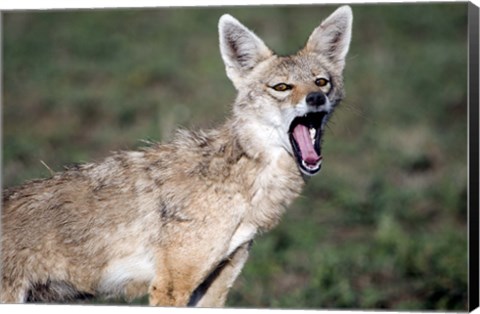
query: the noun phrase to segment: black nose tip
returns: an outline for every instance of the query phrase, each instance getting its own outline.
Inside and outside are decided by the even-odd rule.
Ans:
[[[321,92],[311,92],[313,93],[309,93],[306,98],[306,103],[311,106],[318,107],[324,105],[326,101],[326,99],[325,95]]]

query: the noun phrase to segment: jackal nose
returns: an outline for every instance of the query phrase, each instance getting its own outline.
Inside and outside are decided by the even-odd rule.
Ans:
[[[325,104],[326,100],[324,93],[320,92],[312,92],[308,94],[306,98],[306,103],[311,106],[315,107],[319,107]]]

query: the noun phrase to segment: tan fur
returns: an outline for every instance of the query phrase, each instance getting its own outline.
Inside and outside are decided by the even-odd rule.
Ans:
[[[19,187],[5,190],[3,196],[2,221],[2,275],[0,302],[66,301],[100,295],[106,297],[123,296],[129,299],[149,293],[151,305],[176,306],[223,306],[229,289],[240,272],[247,258],[252,239],[257,234],[271,229],[278,223],[284,210],[299,194],[304,184],[304,179],[293,156],[287,133],[297,111],[304,110],[304,99],[309,92],[322,90],[312,82],[316,76],[329,76],[333,89],[325,90],[332,105],[338,104],[343,95],[342,81],[343,57],[340,63],[316,50],[315,42],[325,34],[312,34],[306,48],[295,55],[287,57],[276,56],[250,31],[231,17],[225,15],[220,22],[220,44],[228,75],[238,90],[232,117],[217,129],[197,132],[179,131],[173,141],[132,152],[119,152],[96,164],[87,164],[59,173],[48,179],[31,181]],[[326,21],[344,19],[349,33],[351,14],[349,7],[342,7]],[[296,86],[290,93],[273,92],[271,84],[286,81]],[[339,41],[331,39],[331,50],[340,49],[345,55],[348,48],[349,36],[346,46],[336,47]]]

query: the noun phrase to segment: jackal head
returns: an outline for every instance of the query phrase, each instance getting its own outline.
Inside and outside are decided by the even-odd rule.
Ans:
[[[291,56],[278,56],[267,47],[262,40],[230,15],[224,15],[220,18],[219,27],[220,48],[227,74],[237,90],[238,94],[233,110],[234,120],[245,139],[244,145],[252,151],[270,151],[276,148],[286,149],[295,159],[301,171],[307,175],[314,175],[319,171],[322,163],[321,144],[325,126],[335,107],[344,96],[342,75],[351,37],[352,12],[349,6],[342,6],[321,23],[310,36],[304,48]]]

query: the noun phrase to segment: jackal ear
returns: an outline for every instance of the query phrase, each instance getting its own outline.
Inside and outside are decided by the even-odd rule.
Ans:
[[[241,79],[253,69],[257,64],[273,55],[272,51],[267,47],[261,39],[230,15],[226,14],[219,19],[219,38],[221,55],[225,65],[227,74],[237,88]]]
[[[351,33],[353,16],[351,8],[348,6],[342,6],[335,11],[316,28],[311,35],[304,49],[309,52],[313,52],[321,54],[325,56],[338,67],[338,70],[342,71],[345,64],[345,58],[348,52],[351,39]]]

